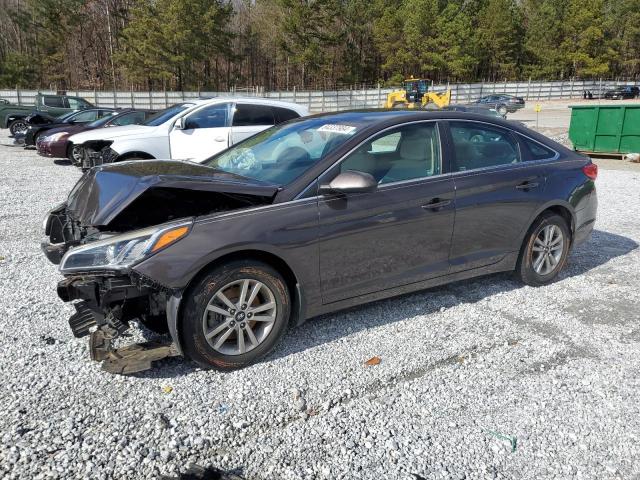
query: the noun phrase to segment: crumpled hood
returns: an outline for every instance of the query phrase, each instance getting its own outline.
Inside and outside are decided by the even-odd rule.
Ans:
[[[156,160],[142,161],[138,160],[107,165],[93,168],[85,173],[73,188],[67,200],[67,212],[83,226],[106,227],[111,221],[129,205],[147,190],[157,187],[166,188],[187,189],[234,194],[251,195],[262,197],[273,197],[278,190],[278,186],[220,171],[206,166],[184,161]]]
[[[70,139],[73,143],[78,145],[90,140],[110,140],[121,137],[151,132],[157,128],[157,127],[142,125],[128,125],[124,126],[109,127],[102,129],[92,130],[87,132],[83,132],[75,135]]]

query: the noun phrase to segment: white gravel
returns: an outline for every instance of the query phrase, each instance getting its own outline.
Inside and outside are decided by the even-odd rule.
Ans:
[[[0,477],[8,479],[67,478],[151,478],[183,471],[190,462],[236,471],[248,479],[400,479],[427,478],[628,479],[640,475],[640,248],[640,172],[602,170],[598,179],[600,214],[593,240],[574,252],[560,281],[543,289],[524,287],[506,275],[494,275],[326,316],[291,331],[277,351],[261,364],[233,373],[204,372],[179,359],[164,360],[152,371],[134,377],[110,376],[89,360],[86,340],[74,340],[66,321],[73,309],[56,298],[55,286],[60,276],[39,251],[41,220],[49,208],[63,199],[79,175],[75,168],[38,157],[34,152],[0,145]],[[364,362],[375,355],[382,359],[379,365],[364,367]],[[0,143],[7,142],[5,129],[0,135]],[[507,436],[517,441],[514,452]]]

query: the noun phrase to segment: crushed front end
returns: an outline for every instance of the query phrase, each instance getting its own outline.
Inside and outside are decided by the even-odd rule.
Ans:
[[[150,361],[180,352],[176,326],[181,292],[136,272],[136,266],[188,236],[197,217],[219,212],[226,212],[269,203],[277,191],[277,186],[258,183],[243,183],[238,177],[220,173],[208,167],[188,162],[166,161],[147,161],[143,162],[127,162],[95,167],[84,173],[70,193],[66,201],[49,212],[44,222],[45,239],[42,243],[42,249],[47,258],[58,266],[64,278],[57,286],[58,295],[64,302],[72,302],[77,312],[68,320],[75,337],[90,336],[92,359],[109,361],[109,370],[127,372],[138,371],[150,367]],[[157,333],[169,333],[173,342],[141,350],[139,345],[123,350],[112,349],[113,341],[123,333],[134,318]],[[127,365],[116,362],[129,357]]]
[[[76,311],[68,320],[74,336],[78,338],[90,336],[91,360],[103,362],[103,368],[114,373],[132,373],[150,368],[153,361],[180,354],[178,348],[171,342],[153,342],[115,350],[113,342],[129,328],[129,323],[134,319],[140,321],[148,328],[158,333],[167,333],[166,304],[172,293],[169,289],[136,273],[131,267],[136,262],[147,257],[161,240],[164,248],[189,230],[190,221],[120,234],[100,231],[96,228],[82,226],[63,203],[49,213],[44,223],[46,238],[42,243],[42,250],[51,262],[60,265],[60,271],[66,277],[57,284],[57,294],[62,301],[72,303]],[[165,232],[169,232],[169,240],[162,239]]]

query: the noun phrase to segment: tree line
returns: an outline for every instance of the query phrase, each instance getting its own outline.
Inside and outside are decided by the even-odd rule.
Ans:
[[[616,77],[635,78],[640,75],[640,0],[231,0],[10,0],[0,0],[0,86],[7,88],[102,89],[149,89],[219,91],[258,86],[268,89],[328,89],[347,84],[395,84],[411,74],[443,82]]]

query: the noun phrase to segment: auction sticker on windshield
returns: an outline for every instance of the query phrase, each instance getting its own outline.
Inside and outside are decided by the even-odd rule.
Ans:
[[[318,132],[328,132],[333,133],[344,134],[348,135],[353,133],[356,129],[356,127],[347,125],[333,124],[325,124],[317,129]]]

